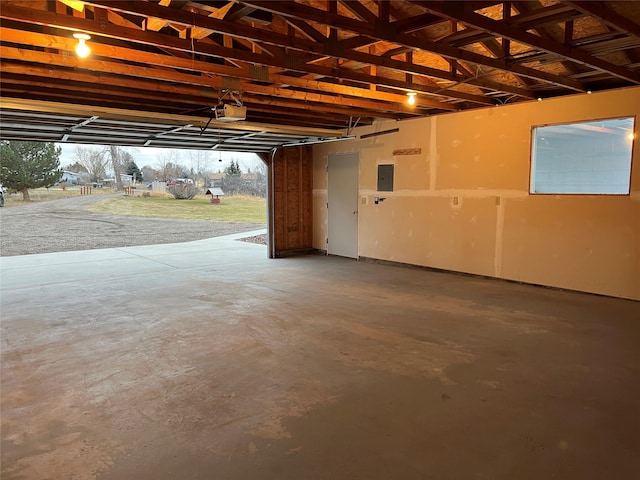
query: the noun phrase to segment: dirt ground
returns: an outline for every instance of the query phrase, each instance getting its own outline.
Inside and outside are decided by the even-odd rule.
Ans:
[[[79,196],[0,209],[0,256],[9,256],[56,252],[173,243],[191,241],[237,233],[253,231],[267,227],[263,224],[236,223],[133,217],[109,215],[87,211],[86,207],[109,197],[109,194],[98,196]]]

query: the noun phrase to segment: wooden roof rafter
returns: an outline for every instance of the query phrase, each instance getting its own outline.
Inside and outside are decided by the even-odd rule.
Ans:
[[[571,48],[565,45],[527,32],[516,28],[507,23],[494,20],[474,12],[467,8],[464,2],[452,2],[448,3],[436,2],[418,2],[411,0],[415,3],[419,3],[421,7],[449,19],[454,19],[475,28],[492,32],[510,40],[533,46],[543,51],[592,68],[605,72],[640,85],[640,73],[634,72],[628,69],[605,61],[576,49]]]
[[[113,28],[75,18],[47,13],[41,13],[36,17],[27,15],[23,7],[3,7],[0,16],[7,18],[17,18],[28,22],[42,24],[54,24],[63,29],[83,31],[92,34],[150,45],[163,49],[176,49],[188,53],[193,53],[275,67],[298,70],[330,77],[345,78],[372,84],[377,84],[397,88],[402,84],[405,90],[413,89],[429,93],[428,88],[417,88],[382,77],[364,76],[356,72],[334,68],[327,68],[316,65],[292,64],[287,61],[287,56],[280,58],[273,58],[251,52],[211,44],[172,37],[154,32],[143,32],[139,29]],[[406,72],[418,75],[436,76],[443,79],[455,81],[461,80],[448,72],[384,58],[352,50],[346,58],[364,63],[373,62],[380,66],[391,68],[402,69]],[[341,52],[340,46],[330,43],[323,45],[297,39],[295,43],[296,48],[313,54],[332,54],[334,49]],[[524,91],[483,81],[477,84],[485,88],[499,89],[503,88],[514,94],[526,97],[533,95]],[[265,35],[254,29],[249,28],[244,30],[242,36],[261,37]],[[454,98],[458,97],[454,91],[446,95]],[[473,98],[465,95],[461,98],[469,100]],[[277,43],[271,35],[271,43]],[[125,6],[120,2],[114,2],[118,5]],[[135,4],[137,11],[142,8]],[[231,28],[225,24],[225,30]],[[154,10],[155,15],[161,13]],[[187,22],[186,16],[183,21]]]
[[[205,110],[213,102],[220,88],[242,89],[249,119],[279,125],[297,123],[307,129],[315,125],[342,131],[352,113],[368,124],[378,118],[408,118],[550,96],[640,84],[640,2],[561,0],[510,1],[334,0],[127,0],[41,0],[37,2],[4,1],[0,10],[0,85],[3,99],[31,98],[40,102],[68,100],[71,104],[105,106],[163,114]],[[88,32],[93,55],[82,61],[75,56],[72,32]],[[406,105],[406,92],[418,92],[416,107]]]
[[[263,31],[249,26],[233,25],[213,19],[201,18],[194,22],[199,26],[260,42],[276,45],[282,45],[289,49],[317,55],[324,55],[391,68],[415,75],[423,75],[457,81],[461,78],[451,79],[448,72],[416,64],[402,63],[394,63],[387,59],[353,50],[346,49],[340,42],[327,41],[323,44],[309,40],[291,37],[279,33]],[[521,75],[543,79],[580,91],[585,90],[576,82],[522,67],[508,67],[502,62],[461,50],[437,46],[432,42],[409,39],[409,46],[425,50],[433,49],[437,53],[454,58],[458,55],[470,61],[494,68],[500,67],[505,70],[514,69]],[[335,20],[337,28],[347,28],[354,33],[375,38],[379,41],[389,41],[405,45],[401,38],[396,39],[394,32],[389,31],[377,36],[374,32],[374,27],[368,24],[334,14],[327,14],[324,20],[326,12],[304,6],[305,13],[311,10],[314,14],[303,20],[332,25]],[[131,4],[108,0],[97,0],[89,3],[97,5],[107,6],[133,14],[144,15],[155,15],[179,23],[191,24],[195,21],[188,13],[180,10],[175,11],[141,2]],[[501,90],[528,98],[534,98],[533,94],[504,85],[485,81],[478,84],[482,88]],[[269,11],[280,15],[287,14],[290,2],[256,2],[261,8],[269,5]],[[301,7],[296,3],[296,9]],[[450,94],[455,97],[455,91]]]
[[[444,57],[465,60],[486,67],[516,74],[541,81],[548,82],[577,91],[587,91],[580,83],[541,71],[521,66],[513,66],[503,60],[491,58],[444,44],[405,34],[399,34],[393,30],[390,23],[384,27],[367,24],[317,9],[306,5],[296,4],[294,9],[293,2],[257,1],[243,0],[242,3],[249,4],[276,14],[293,16],[320,23],[330,24],[357,34],[371,37],[381,41],[391,42],[395,44],[435,53]],[[431,72],[431,76],[437,77],[438,72]],[[494,89],[500,90],[500,86],[496,85]],[[406,72],[410,73],[421,73],[419,72]]]

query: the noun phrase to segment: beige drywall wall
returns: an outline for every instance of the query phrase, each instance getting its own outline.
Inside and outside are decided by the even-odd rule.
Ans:
[[[529,195],[531,126],[627,116],[636,116],[636,137],[640,129],[640,87],[626,89],[493,107],[401,122],[383,122],[356,130],[357,139],[314,146],[313,231],[313,248],[325,249],[327,236],[327,159],[330,154],[358,152],[360,156],[359,191],[360,198],[358,251],[360,256],[457,271],[640,300],[640,140],[635,140],[632,164],[631,194],[622,196],[564,195]],[[378,164],[395,164],[394,192],[376,192]],[[395,129],[399,132],[360,140],[360,135]],[[420,149],[420,154],[394,155],[394,150]],[[377,195],[385,197],[385,201],[376,205],[373,200]]]

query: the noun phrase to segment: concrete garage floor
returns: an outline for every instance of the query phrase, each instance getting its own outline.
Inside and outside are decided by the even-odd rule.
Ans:
[[[187,243],[2,258],[2,425],[1,479],[504,479],[574,479],[639,478],[640,464],[640,303],[450,274],[315,256],[267,260],[264,246],[235,241],[238,235]]]

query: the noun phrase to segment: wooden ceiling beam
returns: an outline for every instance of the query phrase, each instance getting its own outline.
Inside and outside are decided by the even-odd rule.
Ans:
[[[566,3],[576,9],[586,14],[597,18],[607,25],[623,33],[637,37],[640,37],[640,25],[617,13],[603,1],[567,1]]]
[[[149,17],[144,21],[143,25],[143,29],[145,30],[158,31],[168,25],[168,22],[156,18],[150,17]]]
[[[418,15],[398,20],[391,23],[391,27],[399,34],[406,34],[414,32],[442,22],[442,18],[430,13],[426,13],[424,14]]]
[[[296,112],[296,115],[303,115],[318,118],[318,113],[323,112],[327,117],[330,113],[343,119],[347,119],[351,116],[359,117],[372,117],[371,112],[352,109],[325,108],[320,105],[316,105],[308,103],[281,101],[274,102],[271,98],[264,96],[252,96],[247,100],[251,103],[249,109],[253,110],[258,105],[264,107],[275,106],[288,109],[292,112]],[[382,118],[391,119],[396,118],[396,115],[384,113],[377,117]]]
[[[339,3],[350,12],[356,16],[361,20],[367,22],[373,23],[377,21],[378,17],[365,6],[361,3],[356,1],[348,0],[339,0]]]
[[[265,25],[271,24],[272,20],[271,14],[267,12],[256,10],[258,9],[248,6],[244,6],[237,3],[231,7],[223,18],[225,20],[232,22],[246,17],[250,21],[260,24]]]
[[[519,13],[515,18],[526,18],[535,17],[535,13],[542,9],[550,13],[549,10],[555,7],[561,7],[570,8],[569,12],[565,12],[565,16],[561,19],[554,14],[550,16],[564,22],[565,30],[563,37],[566,37],[567,27],[572,28],[574,19],[582,15],[581,13],[565,5],[555,5],[550,7],[532,6],[531,2],[519,1],[512,3]],[[516,23],[521,28],[527,29],[530,25],[536,34],[549,40],[554,41],[552,36],[546,29],[542,28],[542,24],[538,24],[536,29],[529,22],[525,21]],[[562,60],[561,63],[568,73],[571,75],[588,68],[566,60]],[[556,12],[560,12],[560,8],[556,8]],[[569,42],[564,41],[565,44],[569,44]]]
[[[378,8],[378,15],[380,24],[385,25],[390,22],[390,1],[384,0],[377,0]]]
[[[381,40],[373,39],[370,37],[362,35],[355,35],[355,36],[341,40],[340,43],[343,49],[352,50],[364,47],[369,47],[381,42],[379,41]]]
[[[195,60],[185,54],[182,58],[157,53],[143,52],[137,50],[94,43],[92,47],[96,55],[128,61],[133,61],[145,64],[189,70],[195,69],[199,72],[204,72],[214,75],[221,75],[253,80],[257,78],[250,67],[237,68]],[[364,96],[378,100],[404,102],[404,95],[390,94],[382,95],[364,88],[350,87],[328,82],[322,82],[279,74],[284,64],[274,61],[274,65],[283,65],[278,67],[267,68],[266,77],[261,72],[258,77],[269,82],[296,87],[359,97]],[[50,47],[70,51],[75,47],[75,40],[68,38],[27,32],[0,27],[0,36],[8,41],[41,47]],[[317,76],[348,79],[365,84],[375,84],[388,87],[406,89],[407,85],[404,81],[374,76],[348,70],[309,66]],[[460,92],[447,92],[441,88],[414,84],[411,89],[428,94],[432,93],[484,105],[495,105],[491,98]],[[417,106],[447,109],[447,104],[433,103],[428,99],[417,98]],[[233,55],[238,50],[229,50],[229,55]]]
[[[3,77],[2,81],[3,91],[9,84],[28,86],[32,92],[42,91],[48,89],[55,89],[70,92],[81,92],[83,99],[90,95],[96,96],[105,95],[115,96],[133,102],[143,100],[149,105],[164,105],[169,103],[164,91],[133,87],[131,82],[121,82],[116,78],[101,76],[102,81],[98,86],[91,74],[71,74],[63,71],[40,68],[40,76],[31,75],[27,77],[15,72],[20,70],[13,68],[7,68],[3,66]],[[178,88],[173,91],[182,95],[187,95],[187,88]],[[182,102],[187,100],[177,96],[171,97]],[[185,111],[184,103],[180,108]]]
[[[402,54],[405,54],[413,51],[414,49],[410,47],[397,47],[389,50],[383,53],[382,56],[391,58],[391,57]]]
[[[142,23],[146,18],[142,20],[141,25],[139,25],[126,19],[121,15],[111,10],[106,10],[108,21],[113,24],[123,27],[135,29],[142,30]],[[161,21],[161,19],[156,19],[156,21]]]
[[[179,58],[172,56],[155,53],[142,52],[133,49],[104,45],[96,43],[92,45],[95,56],[136,62],[161,67],[168,67],[217,75],[236,77],[249,81],[257,79],[250,67],[240,68],[218,65],[189,58]],[[393,94],[381,92],[373,92],[368,89],[345,86],[333,83],[316,81],[272,73],[267,70],[264,80],[277,84],[292,86],[305,89],[351,96],[358,98],[363,97],[376,100],[399,103],[404,103],[405,99],[404,95]],[[74,39],[63,37],[33,33],[0,27],[0,37],[6,41],[42,47],[54,48],[67,51],[73,51],[76,43]],[[422,108],[455,109],[455,107],[442,102],[436,102],[426,99],[418,99],[417,107]],[[252,91],[249,85],[248,91]]]
[[[232,24],[210,18],[195,18],[187,12],[177,11],[173,9],[158,7],[152,4],[144,2],[125,3],[112,0],[96,0],[89,3],[104,6],[133,14],[148,16],[160,16],[172,22],[181,22],[188,26],[193,24],[205,28],[209,28],[218,32],[275,45],[283,46],[308,53],[319,55],[327,55],[338,58],[401,70],[405,73],[430,76],[456,81],[460,79],[452,79],[448,72],[416,64],[394,60],[353,50],[345,50],[339,42],[327,41],[320,42],[296,38],[285,35],[264,31],[240,24]],[[289,2],[276,2],[285,11],[292,7],[305,7],[302,5]],[[363,23],[323,11],[325,17],[339,17],[345,20],[350,25]],[[491,85],[491,82],[484,82],[481,86],[498,90],[509,87],[501,84]],[[520,94],[533,98],[533,96],[522,91],[512,91],[509,93]],[[373,26],[360,27],[367,31],[363,33],[373,33]],[[270,4],[273,2],[261,2],[257,5]]]
[[[10,47],[0,46],[0,58],[9,59],[53,65],[70,68],[82,68],[87,70],[109,74],[113,74],[171,82],[175,82],[212,88],[224,88],[225,84],[222,78],[185,74],[163,69],[129,65],[105,61],[85,59],[79,59],[75,56],[59,55],[34,51],[27,51]],[[415,115],[417,111],[403,103],[377,101],[343,96],[328,95],[323,93],[297,91],[283,88],[257,85],[242,80],[237,83],[241,91],[305,101],[321,102],[364,109],[373,111],[403,113]],[[448,110],[452,107],[447,104],[443,104]]]
[[[220,19],[224,18],[235,4],[231,1],[230,1],[220,8],[210,7],[207,5],[202,5],[198,4],[199,7],[204,9],[210,12],[208,16],[215,18]]]
[[[39,88],[35,90],[26,84],[10,82],[7,86],[3,86],[3,96],[9,97],[14,96],[21,98],[27,98],[54,102],[61,101],[69,100],[69,90],[50,85],[45,88]],[[82,104],[97,104],[107,106],[140,110],[143,110],[154,104],[140,97],[136,98],[125,98],[105,92],[98,93],[87,90],[83,93],[82,100]],[[166,103],[161,113],[169,113],[178,114],[178,109],[167,108]]]
[[[34,95],[24,88],[15,88],[7,91],[6,97],[23,98],[30,96],[31,100],[42,102],[52,102],[61,103],[68,99],[68,92],[50,92],[47,94],[40,94]],[[141,110],[146,106],[137,102],[123,102],[116,98],[112,99],[104,96],[98,96],[96,97],[88,97],[83,99],[85,103],[82,105],[95,105],[101,107],[110,107],[118,109],[134,109]],[[161,112],[167,114],[175,114],[175,112]],[[101,140],[104,142],[104,138]]]
[[[579,82],[570,80],[563,77],[519,65],[514,65],[504,60],[492,58],[472,52],[425,39],[398,33],[389,28],[377,28],[373,26],[298,3],[288,2],[243,0],[244,3],[278,14],[291,16],[325,24],[330,24],[342,29],[381,40],[392,42],[399,45],[410,46],[435,53],[445,57],[462,60],[538,80],[550,83],[577,91],[586,91],[585,87]],[[453,4],[463,4],[467,5],[467,2],[453,2]],[[422,73],[402,70],[406,73]],[[422,5],[422,1],[417,3]]]
[[[330,41],[321,43],[266,31],[239,24],[232,24],[209,18],[196,18],[182,11],[160,7],[144,2],[120,2],[112,0],[97,0],[90,3],[105,6],[133,14],[159,16],[173,22],[183,22],[188,25],[195,24],[221,32],[271,44],[283,46],[308,53],[330,56],[399,70],[405,73],[430,76],[459,82],[461,78],[452,78],[449,72],[407,62],[401,62],[353,50],[345,50],[341,43]],[[403,45],[411,46],[454,58],[460,56],[465,60],[529,77],[553,83],[580,91],[585,89],[577,82],[518,65],[507,64],[503,61],[466,51],[407,36],[398,37],[395,33],[358,21],[293,2],[242,2],[254,4],[258,8],[268,7],[274,9],[273,13],[286,14],[293,9],[315,13],[304,19],[334,26],[332,22],[336,21],[335,27],[346,28],[354,32]],[[535,98],[534,93],[495,82],[474,80],[467,83],[492,90],[503,91],[528,98]],[[297,15],[287,15],[295,19]]]
[[[524,30],[534,29],[552,23],[560,23],[581,17],[583,14],[570,6],[566,2],[559,4],[547,6],[538,5],[536,8],[523,9],[522,6],[527,4],[523,1],[515,1],[514,5],[520,13],[511,17],[509,23],[518,27]],[[532,4],[535,5],[537,1]]]
[[[45,83],[48,77],[55,81],[62,81],[67,80],[76,84],[83,83],[92,83],[99,85],[117,86],[123,89],[123,93],[127,96],[133,95],[129,91],[143,91],[147,90],[161,94],[167,94],[175,96],[184,95],[199,95],[201,103],[217,104],[219,97],[219,92],[213,88],[204,90],[197,86],[183,86],[170,83],[152,83],[152,79],[138,78],[127,78],[102,72],[89,73],[84,71],[76,71],[65,69],[26,65],[13,63],[3,60],[0,64],[0,70],[3,75],[17,75],[21,74],[25,76],[25,82],[32,81]],[[32,78],[36,80],[28,80]]]
[[[346,128],[346,122],[343,124],[337,124],[334,122],[328,121],[325,119],[316,120],[294,117],[280,113],[276,114],[259,112],[255,117],[254,121],[279,125],[291,125],[293,122],[301,127],[312,127],[321,124],[321,128],[332,128],[334,129],[343,127]],[[236,142],[230,142],[225,145],[223,141],[223,148],[229,148],[230,144],[233,146]],[[249,138],[245,143],[251,143]]]
[[[283,17],[284,21],[290,25],[296,30],[310,40],[318,42],[325,42],[328,40],[326,36],[309,24],[298,19],[287,17]]]
[[[484,41],[495,38],[495,35],[489,32],[472,28],[465,28],[455,32],[440,39],[439,41],[443,42],[455,47],[459,47]]]
[[[464,2],[428,2],[412,0],[412,3],[417,3],[423,8],[442,17],[459,21],[471,27],[492,32],[500,36],[526,45],[530,45],[545,52],[553,54],[565,59],[605,72],[633,83],[640,84],[640,73],[634,72],[573,48],[527,32],[507,24],[476,13],[468,8]]]
[[[549,23],[558,23],[582,16],[583,14],[570,6],[563,4],[559,4],[546,7],[540,7],[530,11],[525,9],[527,2],[522,1],[513,3],[521,13],[511,17],[507,22],[503,20],[499,22],[516,26],[520,29],[525,30],[534,29]],[[441,39],[453,46],[459,47],[493,38],[497,35],[489,31],[472,28],[468,28]]]
[[[132,109],[112,108],[108,106],[103,106],[72,104],[68,102],[51,102],[20,98],[3,98],[2,108],[23,111],[37,111],[41,113],[51,113],[56,115],[91,116],[97,115],[103,118],[138,123],[142,121],[148,123],[191,124],[195,126],[203,126],[208,122],[208,117],[204,115],[189,115],[167,114],[159,112],[140,111]],[[336,129],[308,128],[301,129],[293,125],[275,127],[268,124],[257,124],[253,122],[237,122],[231,127],[234,131],[263,132],[273,134],[315,136],[336,136]],[[214,120],[210,123],[215,127],[223,129],[230,128],[230,124]]]
[[[160,88],[149,80],[129,79],[107,75],[74,72],[43,67],[29,67],[29,77],[25,79],[22,66],[8,65],[4,62],[0,65],[3,75],[3,88],[13,85],[29,86],[33,91],[52,88],[74,92],[83,92],[83,98],[90,95],[97,98],[101,95],[118,96],[149,109],[154,105],[161,105],[164,109],[169,103],[166,98],[175,98],[173,110],[182,114],[187,114],[204,111],[203,104],[213,106],[217,104],[218,97],[215,91],[205,92],[200,87],[167,85]],[[292,114],[318,117],[318,114],[335,115],[345,120],[352,116],[371,117],[373,112],[346,107],[338,107],[331,105],[279,99],[262,95],[244,95],[243,100],[251,112],[255,105],[274,106],[290,110]],[[396,118],[394,114],[376,113],[377,118]]]
[[[42,11],[35,11],[22,7],[7,5],[0,9],[0,17],[42,25],[50,25],[72,31],[84,31],[92,35],[109,37],[131,42],[136,42],[154,46],[158,48],[174,48],[185,52],[209,55],[220,58],[237,60],[276,67],[292,69],[282,58],[272,58],[262,55],[203,42],[194,43],[167,35],[122,27],[115,28],[105,24]],[[273,34],[248,27],[240,36],[244,38],[257,37],[268,39],[270,44],[281,45],[318,55],[327,54],[335,57],[399,69],[406,73],[436,77],[456,82],[462,80],[449,72],[398,61],[352,50],[345,52],[339,43],[327,42],[324,45],[301,39],[292,39],[288,36]],[[414,89],[414,86],[396,82],[391,79],[370,76],[366,79],[347,69],[324,67],[301,63],[296,69],[303,72],[337,78],[343,78],[399,88]],[[503,91],[527,98],[536,98],[532,92],[484,80],[474,80],[469,83],[480,87],[499,91]],[[173,15],[182,11],[171,13],[169,8],[157,7],[143,2],[127,3],[106,1],[102,3],[114,3],[119,6],[147,10],[151,5],[154,14],[159,15],[165,11],[167,16],[172,16],[172,21],[176,21]],[[239,26],[210,18],[206,21],[213,21],[224,27],[224,31],[234,32]],[[480,95],[463,98],[478,103],[487,103],[479,100]],[[446,95],[457,99],[457,92],[451,91]],[[187,15],[190,23],[194,17]],[[428,89],[420,90],[428,94]]]

